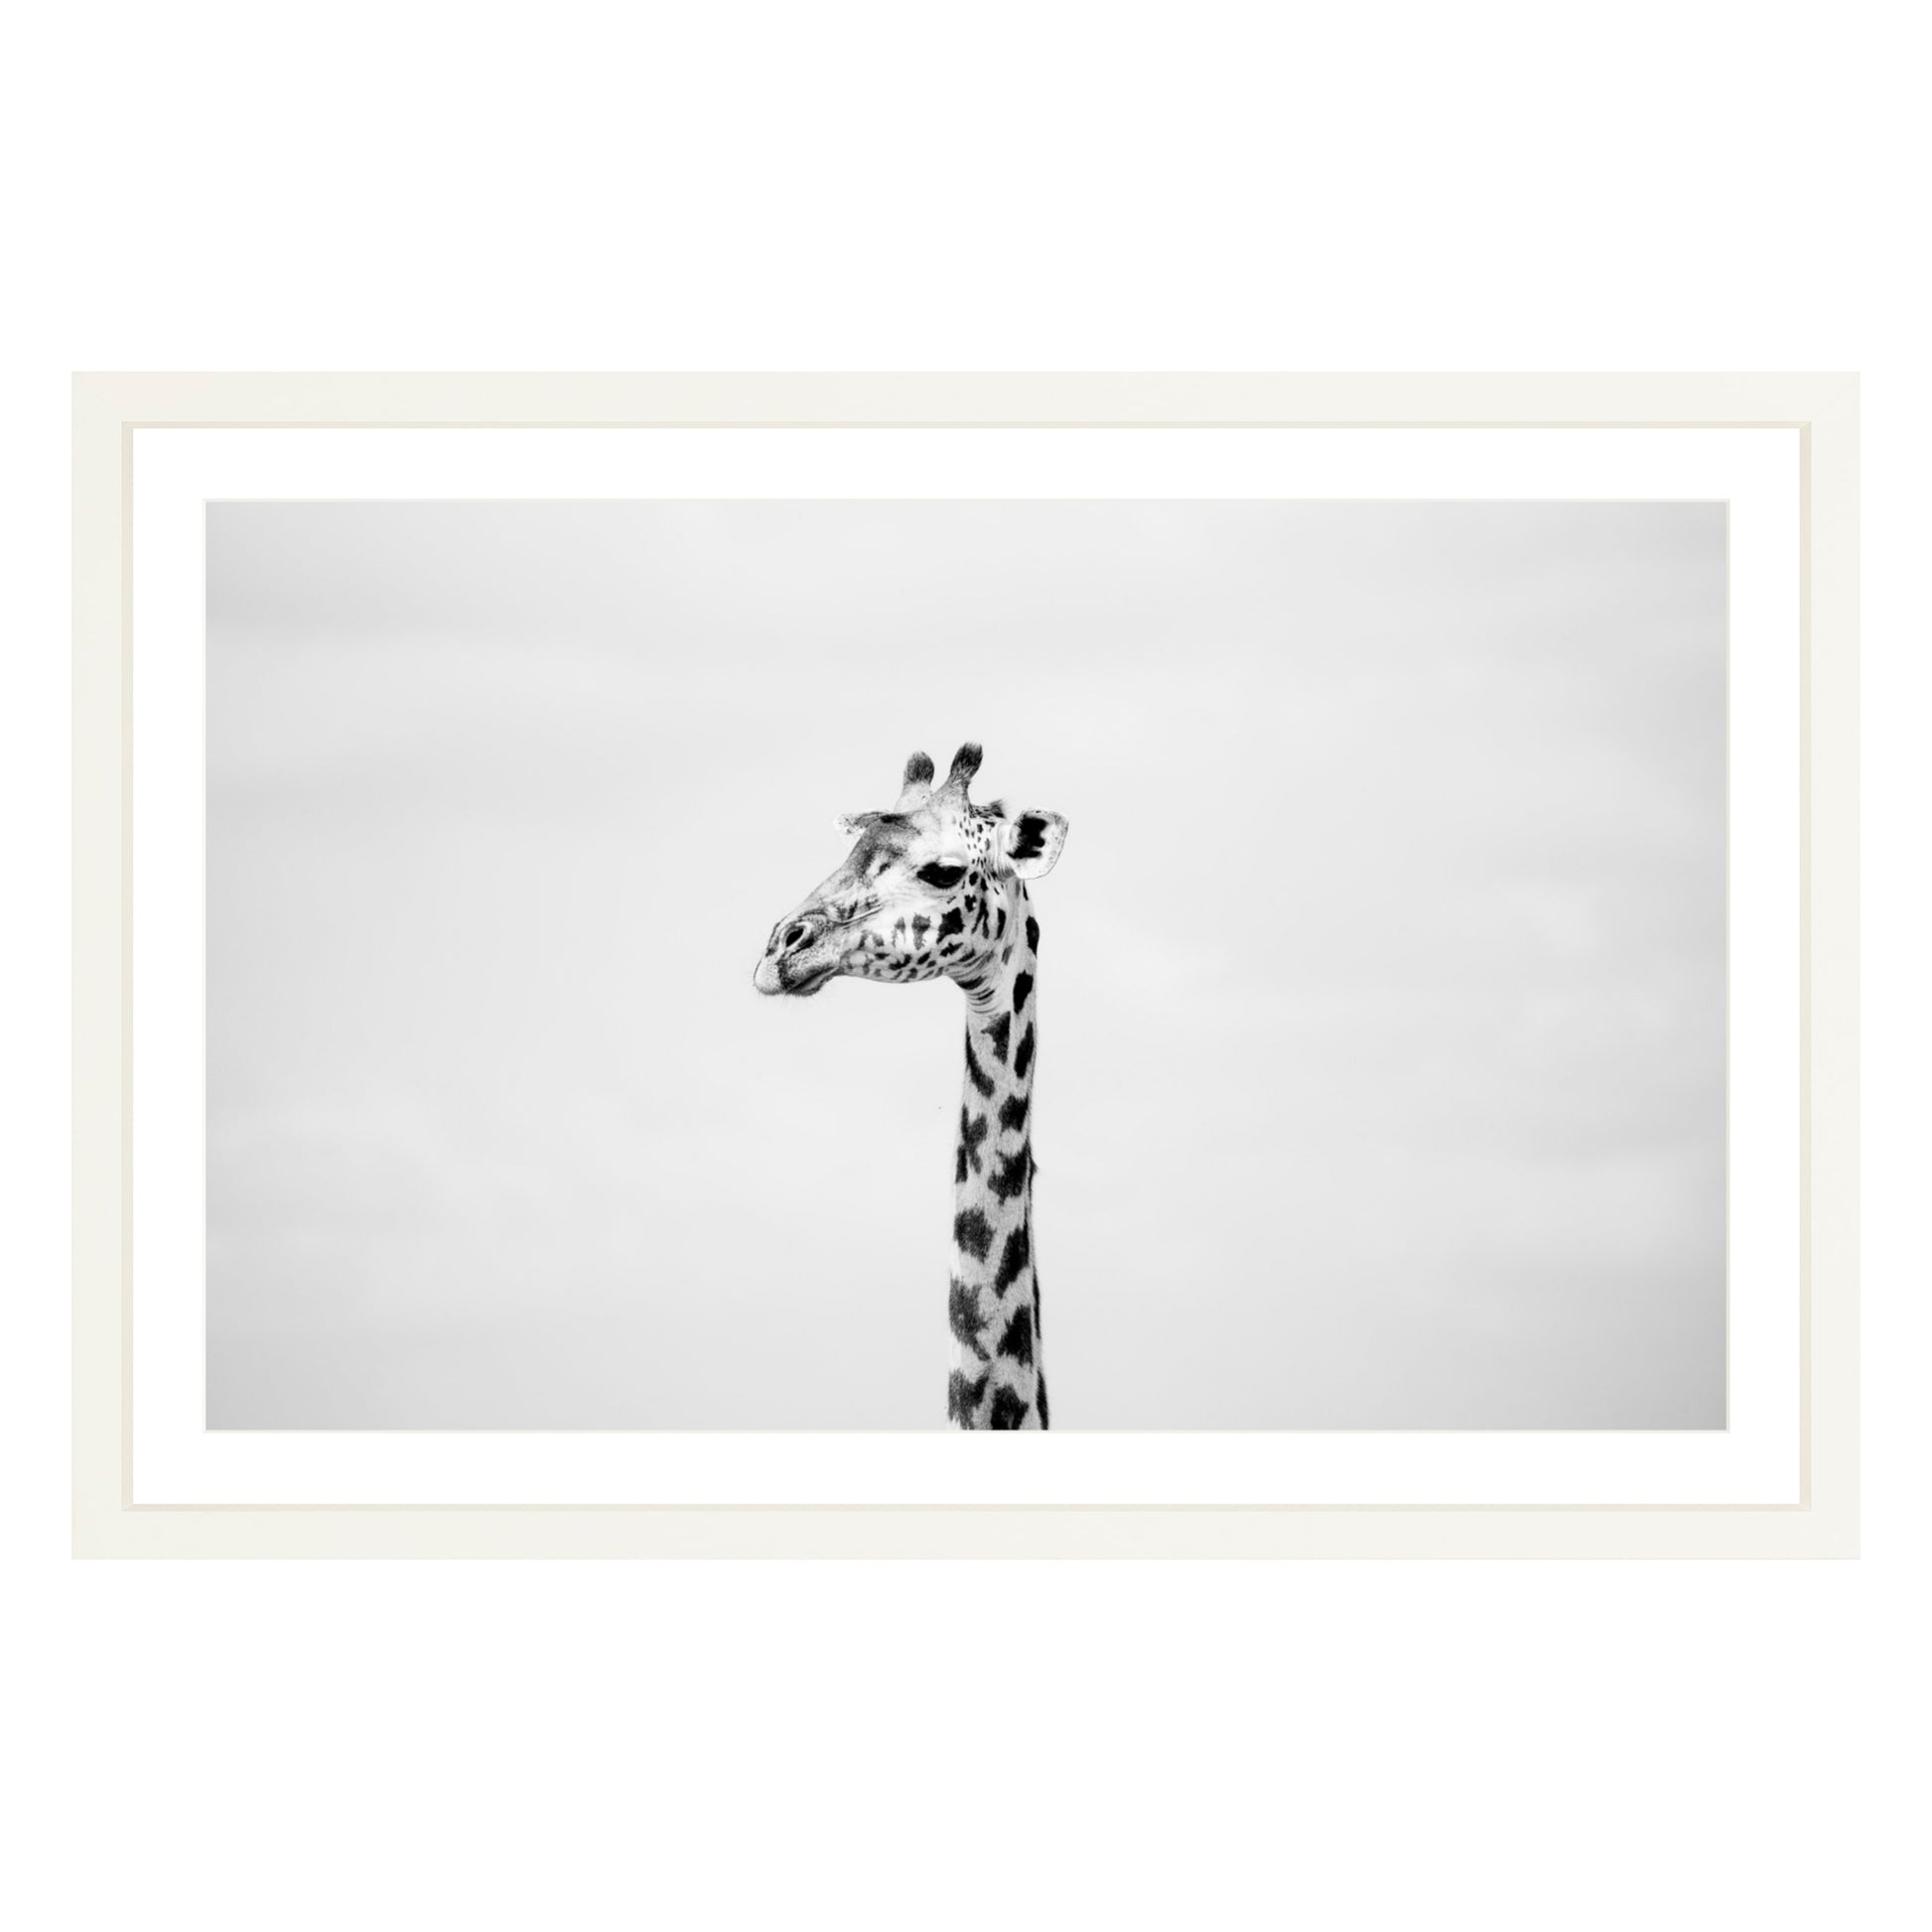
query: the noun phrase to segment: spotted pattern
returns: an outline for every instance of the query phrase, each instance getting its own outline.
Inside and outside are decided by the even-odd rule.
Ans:
[[[979,1427],[974,1420],[982,1411],[991,1376],[989,1371],[970,1381],[963,1372],[956,1369],[950,1375],[948,1393],[948,1420],[963,1428]]]
[[[967,1108],[962,1107],[955,1178],[955,1186],[964,1183],[969,1172],[976,1174],[982,1173],[982,1158],[979,1150],[991,1130],[987,1116],[972,1116]]]
[[[956,1213],[954,1225],[954,1239],[961,1253],[978,1262],[985,1260],[994,1240],[994,1227],[980,1207],[975,1206]]]
[[[1032,1203],[1036,1169],[1031,1139],[1031,1087],[1035,1069],[1038,929],[1022,872],[1043,872],[1056,856],[1065,825],[1048,814],[973,804],[966,794],[981,760],[977,745],[959,751],[944,781],[935,786],[932,760],[916,753],[905,762],[902,794],[892,811],[861,814],[845,822],[855,841],[845,864],[771,932],[759,987],[807,996],[838,977],[899,983],[950,977],[967,997],[967,1023],[954,1177],[953,1266],[947,1300],[954,1362],[948,1385],[947,1419],[964,1430],[1047,1427]]]
[[[1032,1197],[1035,1169],[1031,1133],[1031,1081],[1035,1056],[1035,982],[1034,921],[1024,910],[1024,887],[1017,887],[1015,915],[1008,922],[1015,944],[977,1000],[970,990],[964,1088],[955,1166],[956,1206],[954,1272],[949,1311],[956,1355],[948,1411],[961,1428],[1046,1428],[1039,1360],[1038,1290],[1032,1225]]]
[[[1030,1404],[1015,1389],[1003,1383],[995,1387],[983,1427],[993,1430],[1020,1430],[1026,1426],[1033,1412]]]
[[[950,1330],[955,1340],[983,1361],[988,1357],[980,1338],[984,1328],[979,1304],[979,1290],[955,1278],[950,1285],[948,1311]]]
[[[1029,1366],[1034,1362],[1034,1312],[1031,1307],[1023,1305],[1015,1310],[998,1343],[998,1353]]]
[[[996,1172],[987,1176],[987,1189],[1005,1202],[1016,1198],[1028,1184],[1031,1177],[1031,1148],[1023,1145],[1017,1152],[998,1157],[998,1167]]]
[[[990,1099],[995,1091],[995,1082],[991,1075],[985,1072],[975,1051],[973,1037],[969,1035],[966,1041],[965,1056],[966,1075],[969,1083],[978,1093],[982,1099]],[[1004,1059],[1003,1053],[998,1058]]]
[[[1012,1016],[1003,1012],[991,1024],[987,1030],[987,1037],[995,1060],[1004,1063],[1007,1058]]]

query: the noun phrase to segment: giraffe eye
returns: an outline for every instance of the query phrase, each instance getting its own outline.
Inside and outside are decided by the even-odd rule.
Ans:
[[[932,863],[918,869],[916,876],[922,882],[938,890],[949,890],[956,886],[964,876],[965,870],[964,866],[950,866]]]

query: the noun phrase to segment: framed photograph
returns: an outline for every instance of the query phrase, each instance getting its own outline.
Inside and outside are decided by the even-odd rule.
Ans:
[[[91,1556],[1855,1556],[1858,1550],[1857,381],[1849,376],[80,376],[74,388],[75,974],[74,1549]]]

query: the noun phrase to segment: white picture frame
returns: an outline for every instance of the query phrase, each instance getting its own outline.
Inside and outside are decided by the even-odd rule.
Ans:
[[[1857,380],[1848,376],[449,377],[81,376],[74,390],[75,952],[74,1549],[82,1555],[1848,1556],[1857,1554]],[[1249,430],[1345,430],[1446,459],[1473,431],[1600,450],[1609,483],[1646,433],[1791,446],[1787,483],[1767,483],[1789,521],[1790,730],[1764,736],[1794,809],[1730,834],[1777,844],[1795,882],[1785,1032],[1731,1066],[1734,1115],[1738,1078],[1776,1074],[1792,1092],[1783,1162],[1732,1200],[1731,1232],[1781,1252],[1792,1290],[1777,1311],[1789,1371],[1764,1383],[1762,1452],[1751,1476],[1641,1483],[1555,1465],[1535,1488],[1484,1468],[1485,1441],[1445,1435],[1391,1446],[1410,1459],[1380,1486],[1316,1455],[1292,1475],[1265,1459],[1282,1445],[1227,1437],[1181,1481],[1179,1438],[1114,1439],[1109,1468],[1048,1485],[1008,1461],[997,1485],[902,1456],[884,1483],[828,1449],[803,1475],[689,1469],[616,1481],[623,1443],[506,1433],[458,1447],[433,1436],[370,1435],[318,1472],[289,1459],[239,1476],[194,1461],[211,1447],[178,1403],[173,1463],[157,1454],[170,1353],[149,1313],[160,1276],[141,1251],[166,1213],[142,1204],[142,1107],[160,1107],[145,1144],[198,1137],[191,1055],[170,1078],[163,1031],[140,1031],[158,918],[142,911],[143,856],[166,852],[165,818],[143,802],[171,675],[157,656],[160,619],[142,605],[192,553],[197,527],[144,488],[188,447],[245,449],[249,464],[301,438],[344,461],[360,445],[376,460],[338,492],[382,494],[382,448],[434,453],[449,429],[532,432],[481,494],[565,493],[582,485],[567,464],[539,485],[515,481],[559,450],[614,429],[677,431],[716,492],[760,441],[778,453],[835,435],[898,457],[913,447],[1078,438],[1174,429],[1176,449],[1238,444]],[[434,494],[437,484],[395,463],[386,494]],[[174,479],[183,505],[199,486],[192,464]],[[175,748],[196,752],[188,716]]]

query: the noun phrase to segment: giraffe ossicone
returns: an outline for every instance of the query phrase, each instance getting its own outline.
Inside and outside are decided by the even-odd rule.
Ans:
[[[959,1429],[1044,1429],[1049,1418],[1040,1358],[1039,1297],[1033,1232],[1032,1089],[1036,1065],[1037,926],[1027,887],[1056,864],[1068,829],[1057,812],[973,804],[968,790],[982,760],[980,746],[962,745],[942,782],[923,752],[906,760],[897,799],[889,811],[854,813],[838,823],[856,841],[844,864],[774,925],[753,982],[760,993],[809,998],[840,977],[897,983],[948,978],[960,985],[967,1003],[963,1087],[957,1146],[948,1315],[952,1354],[946,1414]]]

